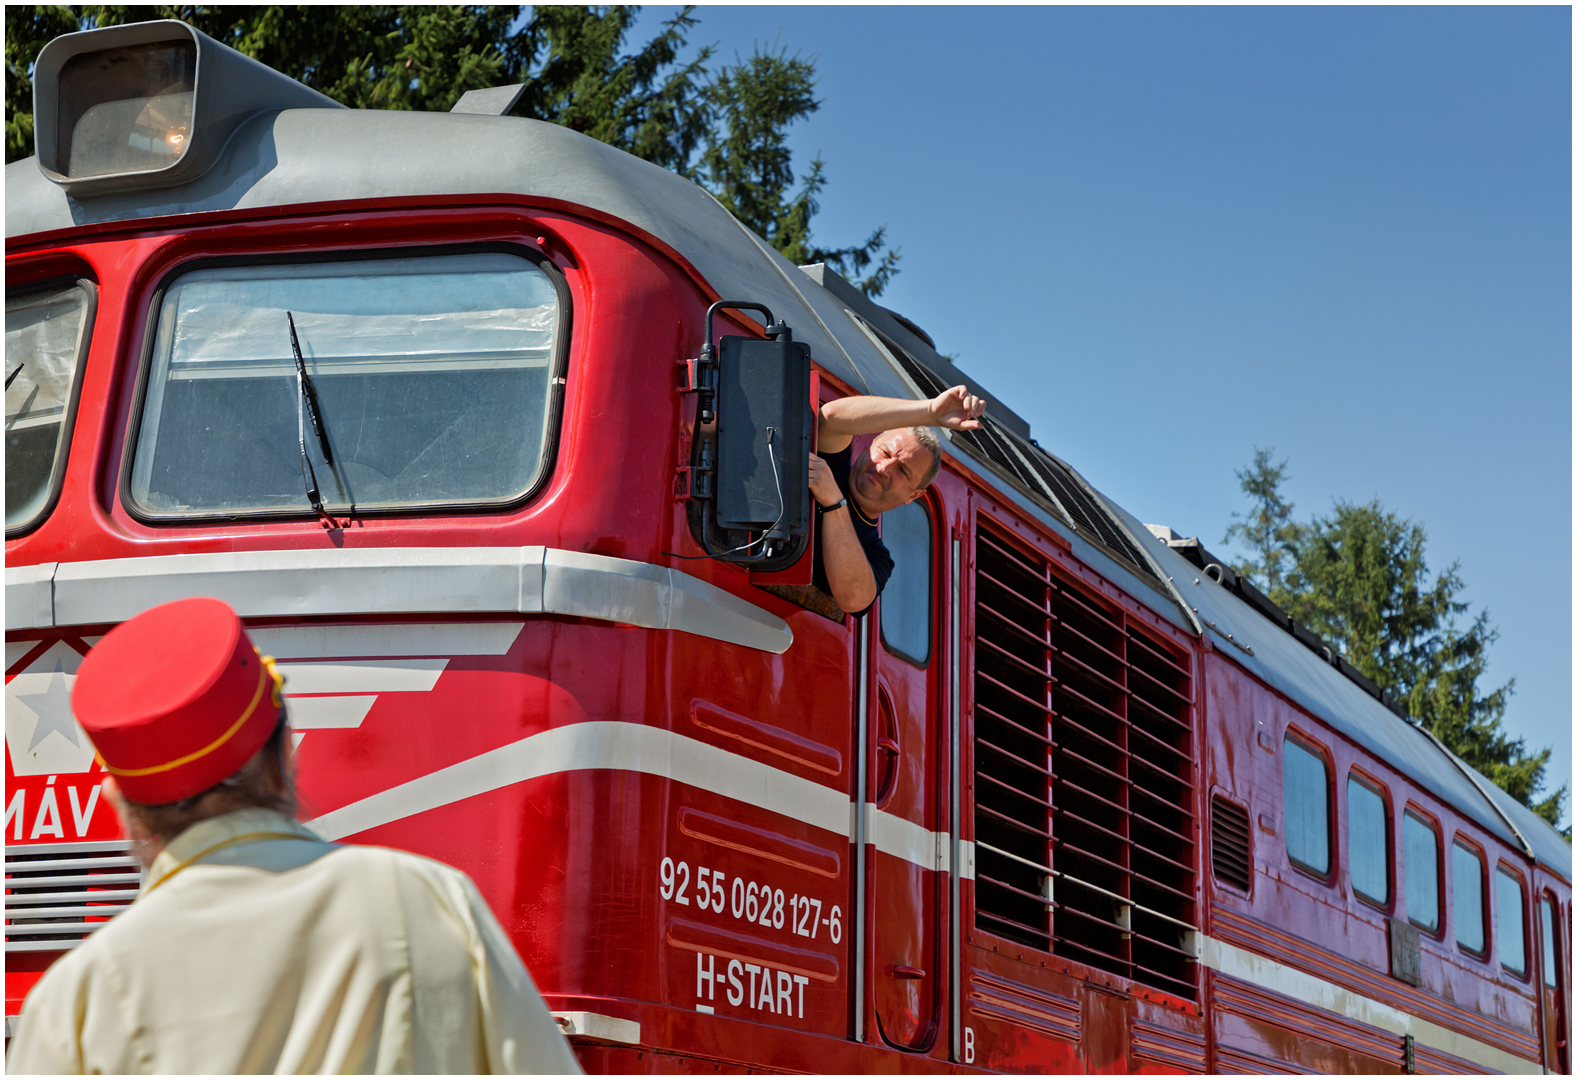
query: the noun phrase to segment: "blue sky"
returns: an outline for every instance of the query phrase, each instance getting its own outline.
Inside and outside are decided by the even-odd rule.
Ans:
[[[1553,746],[1552,783],[1570,782],[1572,717],[1571,16],[1569,8],[1214,7],[1209,8],[701,7],[693,44],[716,42],[723,60],[775,43],[816,59],[822,109],[793,130],[799,172],[819,154],[830,178],[814,233],[823,245],[857,243],[879,224],[903,253],[902,271],[881,300],[921,324],[962,366],[1029,420],[1038,439],[1144,521],[1166,524],[1217,549],[1242,498],[1234,475],[1262,445],[1291,460],[1287,492],[1301,517],[1328,509],[1334,498],[1377,499],[1426,526],[1432,567],[1459,560],[1469,599],[1500,627],[1488,680],[1517,680],[1506,723],[1533,746]],[[675,9],[649,7],[641,19],[642,36]]]

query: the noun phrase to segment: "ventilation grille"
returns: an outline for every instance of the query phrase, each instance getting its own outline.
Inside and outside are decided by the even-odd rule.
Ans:
[[[5,846],[5,948],[7,952],[67,950],[74,947],[135,900],[143,880],[141,867],[131,854],[127,841]]]
[[[1252,864],[1249,845],[1250,841],[1249,817],[1247,809],[1217,797],[1212,800],[1212,865],[1217,881],[1246,892],[1250,890]]]
[[[975,765],[976,927],[1191,1000],[1196,992],[1193,952],[1186,935],[1195,928],[1192,693],[1189,658],[1128,624],[1125,614],[1063,581],[1043,559],[1021,553],[1001,538],[982,529],[977,538],[974,761]]]
[[[1082,538],[1101,545],[1141,576],[1156,579],[1154,570],[1119,525],[1096,502],[1068,466],[1030,441],[1024,440],[987,415],[979,430],[952,432],[952,438],[966,446],[976,457],[994,464],[1046,510],[1071,521]],[[934,398],[949,386],[884,336],[883,341],[922,392]]]

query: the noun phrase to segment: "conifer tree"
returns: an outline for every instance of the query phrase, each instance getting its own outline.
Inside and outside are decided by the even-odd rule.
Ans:
[[[6,162],[33,153],[31,64],[44,43],[61,33],[133,21],[174,17],[353,108],[446,111],[468,90],[518,83],[526,84],[516,114],[564,125],[704,184],[729,209],[797,264],[824,260],[877,296],[897,271],[898,252],[887,247],[884,227],[874,230],[862,245],[824,249],[813,242],[810,229],[826,179],[824,162],[815,160],[797,194],[786,138],[787,127],[816,111],[814,64],[801,56],[759,52],[747,61],[714,72],[709,66],[716,48],[707,45],[683,60],[696,19],[689,7],[664,22],[655,36],[630,53],[624,49],[639,7],[438,5],[296,6],[118,5],[14,6],[6,8]]]
[[[1487,649],[1498,637],[1485,609],[1470,615],[1459,564],[1454,563],[1430,577],[1424,528],[1373,501],[1360,505],[1337,499],[1330,513],[1300,524],[1279,488],[1288,479],[1287,462],[1272,463],[1273,449],[1256,449],[1253,465],[1236,474],[1252,508],[1228,529],[1226,542],[1238,541],[1251,555],[1233,568],[1259,583],[1268,596],[1292,617],[1331,644],[1345,660],[1405,704],[1412,718],[1478,771],[1554,825],[1559,821],[1566,785],[1539,799],[1551,750],[1528,751],[1523,740],[1510,737],[1502,725],[1515,680],[1483,693],[1478,686],[1487,669]]]

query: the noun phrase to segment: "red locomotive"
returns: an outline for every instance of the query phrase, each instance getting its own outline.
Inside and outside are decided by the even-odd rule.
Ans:
[[[472,93],[450,114],[350,111],[176,23],[159,21],[65,36],[47,46],[36,65],[38,157],[6,167],[6,1013],[54,960],[135,897],[139,874],[102,799],[92,749],[68,712],[72,673],[106,629],[155,603],[190,594],[225,598],[287,674],[301,788],[320,834],[433,854],[476,879],[592,1071],[1569,1071],[1571,853],[1567,842],[1401,717],[1391,703],[1195,543],[1143,525],[1093,489],[994,397],[984,430],[945,435],[942,473],[921,501],[883,516],[898,570],[871,616],[854,621],[806,596],[808,523],[794,490],[773,506],[747,415],[770,389],[779,432],[801,433],[810,404],[858,392],[917,398],[964,381],[919,328],[820,267],[795,268],[688,181],[569,130],[509,115],[512,88]],[[739,355],[809,359],[809,385],[738,378]]]

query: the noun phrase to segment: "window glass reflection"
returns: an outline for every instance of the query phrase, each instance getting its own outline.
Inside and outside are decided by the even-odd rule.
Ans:
[[[54,483],[61,469],[74,382],[87,341],[91,285],[78,283],[7,296],[5,342],[5,455],[6,529],[24,527],[42,514],[53,494]]]
[[[1484,952],[1484,874],[1482,861],[1478,853],[1459,842],[1454,842],[1452,854],[1453,881],[1452,886],[1453,917],[1457,943],[1465,950],[1476,954]]]
[[[881,632],[883,642],[890,651],[921,666],[929,662],[931,635],[931,529],[929,515],[921,502],[915,502],[884,512],[881,517],[881,536],[894,561],[894,569],[881,595]]]
[[[1495,889],[1496,929],[1501,963],[1507,970],[1520,975],[1526,972],[1523,886],[1521,880],[1500,866],[1496,873]]]
[[[305,434],[308,455],[326,504],[339,510],[508,500],[530,489],[545,464],[552,372],[560,326],[556,286],[535,263],[505,252],[430,257],[200,269],[179,278],[164,294],[130,484],[133,503],[155,514],[307,509],[298,427],[298,384],[286,313],[292,314],[333,460],[330,466],[309,424]]]
[[[1440,925],[1439,864],[1439,839],[1433,826],[1410,811],[1404,815],[1403,832],[1403,848],[1406,912],[1412,923],[1432,932],[1438,930]]]
[[[1329,796],[1329,777],[1325,759],[1288,736],[1283,742],[1284,799],[1287,853],[1294,862],[1320,875],[1329,873],[1330,857],[1328,800]]]
[[[1385,801],[1381,795],[1356,777],[1350,777],[1348,787],[1348,854],[1350,875],[1355,892],[1379,905],[1389,901],[1388,849],[1387,838],[1388,825]]]

